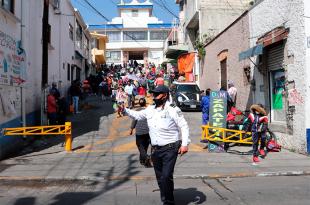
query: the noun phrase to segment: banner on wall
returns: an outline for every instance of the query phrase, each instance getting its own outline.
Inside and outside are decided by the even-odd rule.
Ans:
[[[5,85],[9,85],[13,86],[20,85],[25,82],[27,77],[26,74],[26,55],[25,51],[21,46],[21,41],[18,41],[9,35],[1,31],[0,32],[0,84]]]

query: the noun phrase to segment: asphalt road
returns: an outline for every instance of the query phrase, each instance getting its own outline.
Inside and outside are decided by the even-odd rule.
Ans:
[[[0,204],[17,205],[35,205],[39,204],[52,205],[65,205],[69,204],[80,205],[84,204],[99,205],[146,205],[150,204],[155,205],[160,204],[159,197],[159,192],[155,181],[106,181],[96,183],[84,181],[66,182],[53,182],[49,183],[39,182],[26,182],[18,184],[0,185]],[[223,179],[219,180],[185,179],[179,179],[175,181],[175,196],[177,205],[201,204],[224,205],[262,205],[260,204],[269,205],[277,204],[286,205],[308,205],[310,201],[310,177],[308,176],[288,177],[264,177]]]
[[[154,205],[161,204],[159,194],[158,186],[154,179],[143,178],[135,180],[124,178],[117,180],[103,180],[91,181],[79,179],[80,180],[69,180],[53,179],[48,181],[36,180],[26,181],[28,180],[9,181],[1,180],[0,187],[0,205],[66,205],[70,204],[75,205],[89,204],[94,205],[146,205],[150,204]],[[306,205],[310,204],[310,176],[275,176],[271,177],[255,177],[233,178],[211,179],[189,179],[177,178],[175,181],[175,196],[177,205],[198,204],[223,205],[262,205],[272,205],[276,204],[287,205],[296,205],[294,204]],[[99,129],[99,117],[112,113],[111,102],[92,102],[92,109],[85,111],[89,115],[80,114],[71,118],[75,128],[73,135],[78,142],[79,136]],[[199,126],[201,118],[200,112],[183,112],[189,124],[192,143],[199,143],[201,130]],[[202,169],[199,163],[206,162],[200,158],[196,158],[196,161],[192,163],[190,167],[185,167],[179,164],[177,166],[176,172],[180,172],[180,168],[189,170]],[[132,170],[123,169],[127,172],[136,171],[147,171],[150,175],[154,174],[152,169],[146,170],[138,165],[133,165],[133,167],[126,167]],[[113,158],[124,164],[121,165],[126,166],[126,163],[119,158],[124,155],[128,157],[127,151],[121,155],[114,152]],[[99,167],[102,172],[108,170],[107,163],[101,163]],[[98,156],[94,153],[88,155],[99,159],[105,157],[98,151]],[[132,137],[129,139],[123,137],[118,140],[133,141]],[[212,162],[209,169],[214,169],[215,162]],[[40,157],[33,161],[33,163],[40,162]],[[117,140],[110,146],[118,146]],[[119,166],[113,165],[112,168],[119,169]],[[214,155],[204,155],[209,158]],[[136,154],[130,151],[129,154]],[[110,159],[106,156],[106,161]],[[203,167],[208,169],[208,165]],[[203,169],[198,171],[203,173]],[[77,153],[73,156],[78,156]]]

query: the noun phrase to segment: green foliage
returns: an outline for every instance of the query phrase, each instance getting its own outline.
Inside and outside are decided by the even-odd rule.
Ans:
[[[209,34],[203,34],[202,38],[197,37],[197,38],[194,44],[194,48],[196,49],[198,53],[199,59],[202,59],[205,55],[206,53],[205,49],[205,45],[213,39],[213,37]]]

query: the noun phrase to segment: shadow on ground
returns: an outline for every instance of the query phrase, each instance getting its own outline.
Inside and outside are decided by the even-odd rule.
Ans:
[[[198,190],[196,189],[198,188],[189,188],[185,189],[175,189],[174,194],[175,199],[175,203],[178,205],[183,205],[196,204],[200,204],[204,203],[207,199],[207,196],[202,192]]]
[[[122,176],[121,180],[112,180],[111,178],[116,175],[114,166],[109,169],[107,173],[99,173],[101,172],[94,173],[94,176],[102,176],[106,179],[102,181],[93,181],[93,183],[87,186],[96,186],[101,187],[95,191],[91,191],[83,192],[77,190],[81,188],[80,184],[73,185],[68,189],[73,191],[60,193],[53,197],[50,201],[49,205],[63,205],[72,204],[79,205],[86,204],[90,201],[101,195],[118,187],[130,180],[130,177],[134,176],[140,173],[137,167],[133,166],[138,162],[134,158],[135,154],[130,154],[127,158],[128,167],[116,176]],[[16,199],[14,205],[36,205],[36,197],[32,196],[27,196],[20,198]],[[95,190],[92,188],[87,188],[90,190]]]
[[[112,100],[106,101],[102,101],[99,96],[89,96],[89,98],[87,101],[88,106],[83,109],[81,113],[67,116],[67,121],[72,122],[72,137],[75,138],[92,131],[96,131],[99,129],[100,117],[107,116],[114,113],[113,104]],[[64,136],[61,135],[57,136],[37,136],[32,138],[30,142],[27,138],[27,145],[18,153],[12,154],[6,158],[12,158],[25,155],[32,153],[41,151],[49,148],[56,145],[63,145],[64,141]],[[53,152],[47,153],[37,154],[40,155],[54,154],[58,152]]]

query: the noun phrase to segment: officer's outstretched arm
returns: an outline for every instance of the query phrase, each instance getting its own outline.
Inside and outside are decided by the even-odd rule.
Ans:
[[[189,129],[187,121],[186,121],[182,112],[178,107],[174,107],[173,110],[173,114],[172,116],[175,122],[181,130],[182,136],[182,146],[188,146],[189,142],[190,144],[189,133]]]
[[[139,111],[132,110],[125,108],[124,112],[129,116],[132,118],[136,119],[137,120],[141,120],[146,119],[146,115],[147,109],[146,109]]]

